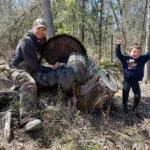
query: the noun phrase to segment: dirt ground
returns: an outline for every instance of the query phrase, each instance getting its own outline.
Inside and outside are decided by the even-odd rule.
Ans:
[[[3,138],[4,117],[3,113],[0,116],[1,125],[0,126],[0,150],[128,150],[150,150],[150,85],[146,85],[141,83],[142,96],[142,100],[140,105],[140,109],[142,113],[143,119],[136,116],[131,112],[127,115],[122,113],[121,89],[116,93],[113,99],[115,106],[114,104],[109,112],[108,117],[104,117],[98,112],[89,112],[91,113],[77,111],[73,113],[69,106],[64,106],[62,102],[59,101],[59,104],[55,104],[55,107],[51,106],[50,108],[49,106],[42,112],[43,124],[43,130],[32,133],[26,133],[23,128],[19,128],[19,125],[17,117],[13,119],[12,135],[12,139],[8,142]],[[132,108],[133,98],[133,93],[130,91],[129,108]],[[42,103],[47,106],[49,101],[52,97],[45,99],[47,103]],[[54,103],[56,97],[53,96]]]

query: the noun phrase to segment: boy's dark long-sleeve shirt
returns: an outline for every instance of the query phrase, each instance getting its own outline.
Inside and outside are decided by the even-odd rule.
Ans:
[[[150,51],[146,53],[145,54],[140,56],[139,58],[135,59],[130,56],[125,56],[121,53],[121,49],[120,44],[117,44],[116,47],[116,55],[120,60],[122,64],[123,68],[123,75],[125,80],[140,81],[143,79],[144,73],[144,66],[146,62],[150,59]]]
[[[41,63],[43,47],[45,42],[44,37],[39,44],[37,41],[37,38],[35,36],[32,32],[33,31],[29,31],[26,38],[21,41],[18,45],[15,52],[11,57],[9,61],[9,66],[15,66],[15,67],[21,63],[21,62],[25,61],[31,69],[32,71],[39,72],[47,72],[51,70],[51,68],[49,67],[44,66],[39,63]]]

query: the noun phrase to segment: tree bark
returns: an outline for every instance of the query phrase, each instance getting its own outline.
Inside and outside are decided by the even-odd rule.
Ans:
[[[102,23],[103,17],[103,10],[104,4],[103,0],[101,0],[100,12],[99,19],[99,65],[101,60],[102,54],[102,25],[103,21]]]
[[[118,19],[113,6],[112,0],[110,0],[110,5],[112,9],[113,14],[117,25],[117,30],[119,30],[119,26]]]
[[[150,0],[148,0],[147,15],[147,24],[146,33],[147,33],[146,37],[146,41],[145,52],[148,52],[150,49],[150,32],[149,34],[150,30]],[[149,62],[145,65],[144,76],[144,83],[150,83],[150,62]]]
[[[47,34],[48,38],[49,38],[55,35],[55,33],[53,21],[51,10],[51,5],[49,0],[43,0],[41,1],[42,3],[42,7],[44,19],[46,20],[47,24]]]
[[[82,11],[82,15],[81,28],[81,40],[83,44],[84,42],[84,35],[85,33],[84,32],[85,28],[84,30],[85,26],[85,0],[82,0],[82,6],[81,7]]]
[[[147,12],[146,9],[147,11],[148,0],[146,0],[144,9],[145,11],[144,12],[143,23],[142,27],[143,25],[143,31],[145,31],[146,25],[146,16]],[[141,38],[141,42],[140,45],[141,45],[146,42],[145,41],[146,36],[145,32],[142,32]]]
[[[122,16],[122,9],[120,0],[118,0],[118,4],[120,13],[120,16]]]
[[[111,43],[110,47],[111,51],[111,63],[113,63],[113,54],[114,56],[113,47],[113,35],[111,35],[111,42],[109,43]]]

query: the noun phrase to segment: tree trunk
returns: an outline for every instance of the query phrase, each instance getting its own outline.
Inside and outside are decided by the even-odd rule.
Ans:
[[[84,42],[84,35],[85,33],[84,32],[85,28],[84,30],[85,26],[85,0],[82,0],[82,7],[81,5],[82,11],[82,16],[81,29],[81,40],[83,44]]]
[[[42,0],[42,7],[44,19],[46,20],[47,24],[47,34],[48,38],[49,38],[55,35],[55,33],[53,21],[51,10],[51,8],[50,1],[48,0]]]
[[[110,0],[110,5],[115,19],[117,26],[117,30],[119,30],[119,26],[118,19],[113,6],[112,0]]]
[[[120,16],[122,16],[122,9],[120,0],[118,0],[118,5],[120,13]]]
[[[99,65],[101,60],[102,54],[102,26],[103,12],[103,7],[104,5],[103,0],[101,0],[100,14],[99,17]]]
[[[143,24],[142,26],[144,27],[142,27],[143,31],[144,31],[146,27],[146,16],[147,12],[146,9],[147,11],[148,0],[146,0],[144,10],[146,11],[144,11]],[[146,36],[145,32],[142,32],[141,38],[141,42],[140,45],[141,45],[146,42],[145,41]]]
[[[110,47],[111,51],[111,63],[113,63],[113,54],[114,56],[113,47],[113,35],[111,35],[111,42],[109,43],[111,43]]]
[[[146,41],[145,52],[148,52],[150,49],[150,0],[148,0],[147,15],[147,24],[146,33],[147,33],[146,37]],[[144,83],[150,83],[150,62],[149,62],[145,65],[144,76]]]

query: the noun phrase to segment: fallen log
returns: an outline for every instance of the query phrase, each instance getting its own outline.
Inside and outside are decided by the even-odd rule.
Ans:
[[[6,113],[5,119],[4,132],[4,138],[5,138],[7,142],[9,142],[11,138],[11,117],[12,115],[11,110],[7,110],[9,111]]]
[[[11,90],[13,86],[14,86],[12,81],[8,79],[2,78],[0,78],[0,110],[1,110],[6,107],[9,103],[10,102],[19,95],[17,91],[15,91]]]
[[[105,108],[111,104],[112,99],[114,95],[117,91],[118,90],[117,85],[115,81],[112,76],[105,71],[105,70],[102,69],[93,75],[93,77],[83,84],[76,86],[75,87],[75,94],[78,100],[77,103],[77,107],[82,110],[92,110],[90,109],[96,110],[100,110],[101,108]]]

